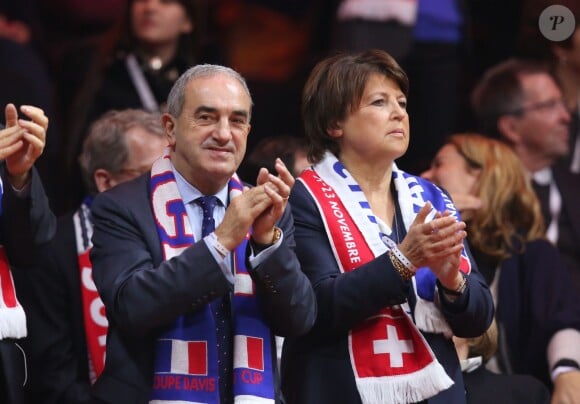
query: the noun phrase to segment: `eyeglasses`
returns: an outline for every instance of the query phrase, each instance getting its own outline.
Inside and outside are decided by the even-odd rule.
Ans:
[[[561,107],[566,109],[565,101],[561,98],[554,98],[544,101],[542,101],[530,104],[526,106],[521,107],[508,112],[508,115],[522,115],[526,112],[538,110],[551,111],[555,110]]]

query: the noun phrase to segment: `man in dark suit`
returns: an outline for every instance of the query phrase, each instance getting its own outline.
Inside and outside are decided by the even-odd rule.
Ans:
[[[170,144],[165,155],[154,163],[150,173],[99,194],[92,205],[94,228],[91,258],[95,283],[105,306],[109,323],[105,368],[92,389],[94,401],[144,403],[152,400],[189,402],[232,403],[235,396],[271,402],[279,401],[274,335],[296,335],[308,332],[316,316],[315,296],[309,281],[301,271],[294,250],[293,223],[287,201],[294,179],[280,160],[276,165],[277,176],[261,170],[254,188],[243,187],[235,173],[243,157],[250,128],[251,98],[244,79],[231,69],[213,65],[197,65],[183,74],[175,84],[168,98],[168,112],[161,118]]]
[[[50,210],[46,196],[38,174],[33,165],[44,149],[48,119],[41,109],[31,106],[23,106],[19,109],[29,120],[19,119],[16,107],[12,103],[5,107],[6,128],[0,127],[0,170],[0,196],[1,200],[0,231],[0,309],[0,402],[12,404],[24,403],[23,388],[27,379],[26,358],[18,340],[27,335],[25,313],[16,296],[15,283],[17,274],[33,267],[36,263],[35,248],[46,243],[53,237],[55,229],[55,218]]]
[[[22,301],[29,319],[29,334],[23,345],[29,356],[30,372],[30,381],[27,393],[29,402],[69,404],[89,403],[89,387],[103,369],[107,326],[102,303],[92,280],[90,261],[88,257],[91,246],[92,226],[90,206],[95,195],[121,183],[137,177],[150,169],[152,164],[162,153],[167,144],[159,114],[133,109],[111,111],[93,123],[84,142],[80,161],[89,194],[77,210],[59,218],[55,238],[42,249],[41,262],[37,269],[28,272],[27,288],[23,290]]]
[[[472,96],[473,108],[483,133],[503,139],[513,148],[532,178],[533,185],[541,205],[546,227],[546,237],[556,245],[576,285],[576,289],[580,291],[580,178],[563,165],[563,158],[570,153],[569,128],[571,120],[569,112],[566,108],[561,91],[552,75],[542,66],[526,61],[511,59],[489,69],[477,85]],[[548,358],[551,368],[555,402],[571,397],[580,400],[580,349],[574,351],[566,333],[580,333],[580,330],[562,330],[554,336],[548,350]],[[560,352],[560,347],[566,347],[569,357],[562,362],[554,359]]]

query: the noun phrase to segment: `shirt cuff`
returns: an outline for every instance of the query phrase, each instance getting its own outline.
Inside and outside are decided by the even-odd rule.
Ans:
[[[260,251],[256,254],[253,247],[251,242],[250,247],[251,253],[249,258],[249,262],[252,268],[256,268],[258,266],[275,252],[277,248],[281,245],[284,235],[282,230],[280,230],[281,235],[279,239],[275,243]]]
[[[215,243],[218,242],[217,238],[214,233],[212,233],[202,239],[206,244],[210,252],[219,266],[229,283],[233,285],[234,283],[234,276],[232,272],[230,267],[226,261],[230,255],[223,256],[220,250],[222,249],[216,247]]]
[[[561,330],[555,333],[550,340],[547,351],[547,356],[549,367],[554,370],[551,372],[552,382],[558,374],[569,371],[568,369],[557,370],[560,368],[568,368],[573,366],[559,366],[559,362],[564,359],[568,359],[580,364],[580,332],[574,329],[570,328]]]
[[[557,366],[556,368],[552,370],[551,374],[551,378],[552,382],[555,382],[556,378],[561,374],[573,371],[580,371],[580,369],[576,367],[568,366]]]
[[[29,180],[22,188],[18,189],[15,187],[11,185],[13,191],[17,198],[24,199],[28,197],[29,197],[30,193],[31,185],[32,180]]]

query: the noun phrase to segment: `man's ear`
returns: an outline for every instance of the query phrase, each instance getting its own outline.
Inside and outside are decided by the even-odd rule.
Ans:
[[[93,175],[93,179],[97,188],[98,192],[103,192],[113,187],[114,186],[112,176],[107,170],[103,169],[97,169]]]
[[[519,143],[521,137],[519,128],[520,124],[518,119],[514,116],[510,115],[503,115],[498,119],[497,126],[499,133],[511,143],[515,144]]]
[[[163,125],[168,142],[168,144],[173,150],[175,145],[176,140],[175,139],[175,119],[172,115],[168,113],[164,113],[161,118],[162,125]]]

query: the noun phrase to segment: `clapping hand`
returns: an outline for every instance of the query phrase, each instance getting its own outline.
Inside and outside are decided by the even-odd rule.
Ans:
[[[406,236],[400,244],[398,249],[417,267],[429,267],[444,286],[454,291],[462,281],[462,277],[459,272],[460,256],[463,246],[463,241],[467,234],[464,230],[466,226],[464,222],[458,220],[447,211],[437,213],[432,221],[424,223],[433,206],[428,202],[418,213]]]
[[[21,106],[20,111],[31,120],[19,119],[17,110],[14,104],[7,104],[5,110],[5,116],[6,128],[0,131],[0,159],[5,159],[10,182],[15,188],[20,189],[25,185],[29,177],[30,170],[35,162],[42,153],[45,146],[46,138],[46,131],[48,127],[48,119],[45,115],[42,109],[31,106]]]
[[[294,183],[294,178],[279,158],[275,165],[278,175],[273,175],[263,167],[260,171],[254,188],[246,188],[242,194],[232,199],[227,209],[222,223],[216,228],[215,233],[220,243],[230,250],[236,247],[244,238],[251,226],[253,228],[252,239],[256,244],[270,244],[273,239],[275,225],[282,215],[286,207],[291,188]]]

